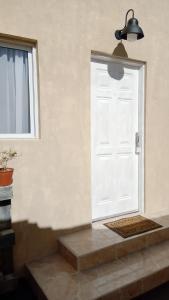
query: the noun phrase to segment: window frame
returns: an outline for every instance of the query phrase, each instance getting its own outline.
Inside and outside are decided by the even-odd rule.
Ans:
[[[28,72],[29,84],[28,82],[29,88],[29,92],[30,112],[30,133],[23,133],[25,134],[19,133],[9,133],[1,134],[0,132],[0,139],[34,139],[39,138],[39,125],[38,104],[38,93],[37,72],[37,51],[36,46],[32,45],[32,46],[23,45],[18,43],[6,42],[1,42],[0,40],[0,47],[4,47],[13,49],[24,50],[28,52]]]

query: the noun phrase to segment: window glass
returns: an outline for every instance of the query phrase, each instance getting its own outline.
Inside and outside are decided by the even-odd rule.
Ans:
[[[30,105],[29,88],[28,51],[18,49],[14,49],[5,47],[0,47],[0,134],[15,134],[30,133],[31,130],[30,125]]]

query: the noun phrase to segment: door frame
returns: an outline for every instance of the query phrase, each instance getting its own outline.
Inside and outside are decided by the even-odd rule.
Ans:
[[[141,136],[142,151],[139,155],[138,164],[139,175],[138,176],[138,207],[139,207],[137,211],[131,211],[120,214],[118,216],[122,215],[138,213],[144,213],[145,203],[145,161],[144,157],[145,147],[145,98],[146,76],[146,71],[147,63],[144,61],[133,59],[120,57],[111,55],[101,52],[95,51],[91,51],[91,56],[90,63],[91,65],[92,60],[121,63],[123,66],[123,64],[131,66],[135,66],[139,68],[139,85],[138,87],[140,91],[138,94],[138,129]],[[92,208],[92,184],[91,180],[92,176],[92,153],[91,149],[92,137],[92,120],[91,97],[91,79],[90,81],[90,156],[91,160],[90,165],[90,175],[91,191],[90,195],[91,203],[91,208],[92,222],[105,219],[105,218],[101,218],[93,219]],[[116,217],[117,215],[109,216],[107,218]],[[91,74],[91,67],[90,69],[90,76]]]

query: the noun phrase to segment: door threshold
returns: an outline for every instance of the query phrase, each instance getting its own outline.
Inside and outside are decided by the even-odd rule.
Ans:
[[[101,218],[99,218],[92,220],[92,223],[100,222],[101,223],[107,221],[111,221],[109,222],[113,221],[112,222],[122,218],[126,218],[138,215],[144,213],[140,211],[133,211],[131,212],[126,212],[121,214],[110,216],[105,217]]]

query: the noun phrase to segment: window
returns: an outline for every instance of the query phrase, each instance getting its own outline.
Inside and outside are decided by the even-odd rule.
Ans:
[[[0,138],[32,138],[37,137],[38,131],[37,101],[37,89],[36,56],[36,48],[18,45],[3,43],[0,42]]]

